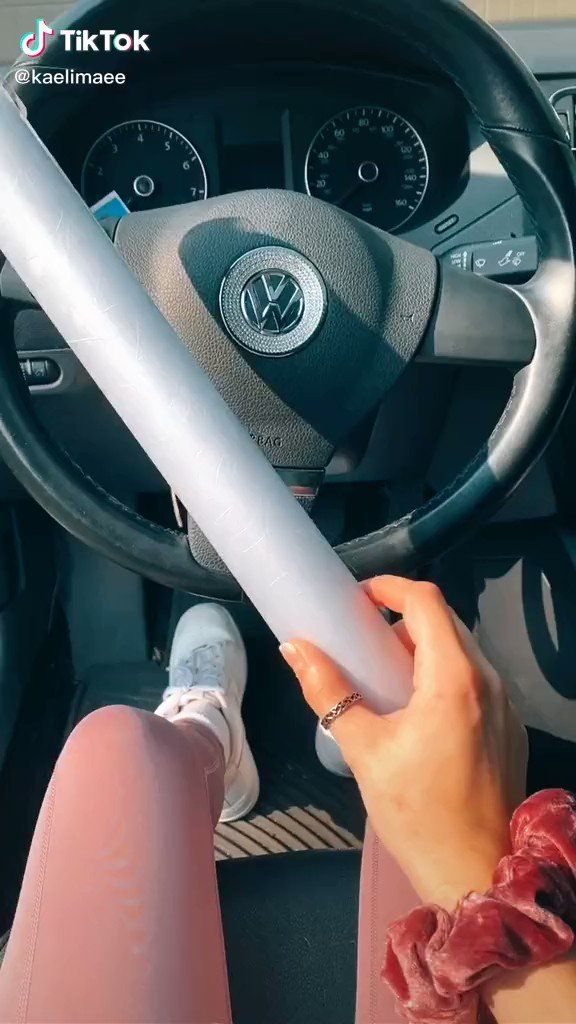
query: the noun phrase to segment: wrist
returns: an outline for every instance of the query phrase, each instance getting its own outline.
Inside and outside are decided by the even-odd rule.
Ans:
[[[494,873],[502,858],[510,852],[509,843],[499,841],[485,842],[480,849],[477,843],[473,844],[463,837],[450,843],[454,852],[447,856],[444,850],[436,857],[430,856],[420,863],[424,865],[413,879],[413,885],[424,903],[433,903],[450,911],[454,909],[460,900],[471,892],[483,893],[491,887]]]
[[[573,1015],[566,1018],[566,1008],[574,1006],[574,973],[558,962],[575,948],[574,899],[576,888],[576,796],[560,789],[535,793],[515,811],[510,824],[510,849],[487,854],[487,847],[468,849],[458,861],[438,857],[441,874],[430,864],[426,875],[417,880],[425,899],[435,901],[438,906],[421,906],[389,925],[383,974],[409,1021],[475,1020],[481,996],[495,1010],[497,1019],[515,1024],[529,1020],[573,1021]],[[518,1000],[517,985],[532,992],[529,1000]],[[558,993],[558,1007],[551,1008],[550,986]],[[494,861],[499,861],[489,884],[484,885],[487,871],[491,875]],[[539,1007],[540,994],[549,1000]],[[460,899],[456,908],[446,905]],[[553,986],[541,983],[547,976]],[[451,835],[453,849],[459,849]],[[472,889],[467,899],[460,898]]]

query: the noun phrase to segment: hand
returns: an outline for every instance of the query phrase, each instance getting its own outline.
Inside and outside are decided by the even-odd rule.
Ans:
[[[356,778],[373,828],[403,869],[422,899],[451,908],[467,891],[487,889],[498,861],[509,851],[509,823],[512,812],[525,797],[527,757],[527,737],[496,672],[482,654],[471,634],[448,606],[436,586],[387,576],[365,583],[366,592],[374,602],[401,614],[404,619],[394,627],[400,639],[414,657],[414,693],[407,708],[386,716],[378,715],[363,702],[352,707],[335,722],[331,730]],[[307,701],[319,717],[353,691],[348,681],[335,663],[307,641],[295,640],[280,649],[297,675]]]

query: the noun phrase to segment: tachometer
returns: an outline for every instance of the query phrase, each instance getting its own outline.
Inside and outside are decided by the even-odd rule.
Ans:
[[[426,149],[418,133],[406,119],[393,111],[377,106],[358,106],[344,111],[326,123],[315,136],[308,153],[305,171],[305,185],[310,195],[326,200],[379,227],[389,231],[398,229],[412,218],[422,202],[428,186],[429,168]]]
[[[207,194],[207,178],[205,168],[198,152],[191,142],[175,129],[154,120],[132,120],[116,125],[99,137],[88,152],[82,169],[81,190],[87,205],[92,206],[111,192],[116,192],[131,211],[181,204],[205,198]]]

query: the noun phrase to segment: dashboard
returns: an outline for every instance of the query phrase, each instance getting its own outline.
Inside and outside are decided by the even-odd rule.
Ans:
[[[166,77],[155,81],[154,92],[126,89],[102,98],[62,133],[56,133],[49,145],[97,216],[178,204],[252,188],[285,188],[305,192],[334,204],[380,228],[399,233],[439,216],[465,188],[469,151],[465,111],[455,92],[430,80],[330,68],[283,67],[274,69],[236,68],[214,77]]]

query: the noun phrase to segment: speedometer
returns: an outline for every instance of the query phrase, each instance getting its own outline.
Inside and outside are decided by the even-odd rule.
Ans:
[[[425,147],[417,131],[405,118],[390,110],[377,106],[358,106],[344,111],[329,121],[319,130],[310,147],[306,161],[305,178],[306,189],[310,195],[330,202],[382,229],[394,232],[414,216],[426,194],[429,177],[428,159]]]
[[[174,128],[153,120],[142,119],[124,122],[111,128],[98,138],[87,154],[82,170],[81,191],[86,203],[91,207],[111,193],[116,193],[127,207],[131,211],[181,204],[205,198],[207,194],[206,172],[199,153],[189,140]]]

